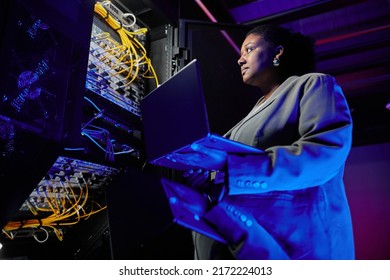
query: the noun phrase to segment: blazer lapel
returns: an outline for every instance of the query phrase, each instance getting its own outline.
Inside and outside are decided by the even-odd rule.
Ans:
[[[261,106],[261,108],[255,108],[255,107],[250,111],[246,117],[245,117],[240,121],[233,127],[227,132],[222,137],[229,138],[233,130],[245,123],[249,120],[251,119],[258,114],[267,107],[274,102],[274,100],[278,97],[273,95],[272,94],[271,97],[262,104],[257,106]]]
[[[266,108],[269,106],[276,100],[277,96],[272,96],[262,104],[258,106],[262,106],[259,108],[255,108],[239,123],[240,125],[245,123],[257,115],[261,112]],[[235,127],[237,127],[236,125]]]

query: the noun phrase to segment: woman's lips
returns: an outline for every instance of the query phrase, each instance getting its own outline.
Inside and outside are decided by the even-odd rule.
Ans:
[[[243,68],[241,71],[242,76],[244,76],[248,69],[249,68]]]

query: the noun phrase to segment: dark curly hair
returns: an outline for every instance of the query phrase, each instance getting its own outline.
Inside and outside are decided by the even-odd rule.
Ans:
[[[282,45],[284,48],[284,52],[280,60],[280,67],[286,77],[294,75],[302,75],[310,72],[314,72],[316,68],[315,40],[311,37],[301,34],[303,33],[293,32],[286,28],[276,25],[270,24],[266,24],[255,27],[245,35],[256,34],[262,37],[267,41],[275,46]]]

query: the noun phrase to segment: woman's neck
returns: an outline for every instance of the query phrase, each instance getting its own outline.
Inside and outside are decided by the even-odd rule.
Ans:
[[[267,88],[268,89],[263,91],[264,93],[263,98],[264,96],[264,100],[267,100],[280,85],[282,83],[275,83],[271,85]]]

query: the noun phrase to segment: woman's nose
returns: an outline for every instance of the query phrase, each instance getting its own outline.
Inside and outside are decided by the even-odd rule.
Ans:
[[[245,61],[242,56],[237,60],[239,61],[237,61],[239,66],[241,67],[242,66],[245,64]]]

